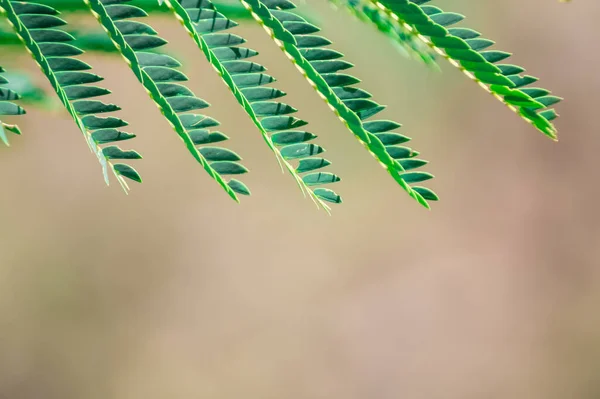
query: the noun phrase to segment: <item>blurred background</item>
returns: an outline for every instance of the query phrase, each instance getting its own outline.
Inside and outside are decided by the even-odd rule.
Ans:
[[[241,16],[239,31],[289,96],[286,101],[299,109],[343,180],[334,187],[345,199],[330,218],[302,196],[289,175],[283,175],[257,131],[176,20],[169,14],[153,14],[151,23],[171,44],[167,51],[181,59],[192,90],[213,105],[205,113],[218,119],[251,172],[243,178],[254,194],[235,205],[193,160],[121,58],[109,53],[91,51],[82,56],[101,75],[137,138],[122,147],[137,149],[145,159],[133,163],[145,180],[126,197],[117,184],[105,187],[97,161],[27,52],[17,46],[0,47],[0,65],[27,75],[50,96],[51,104],[28,108],[27,116],[6,120],[19,123],[24,135],[11,137],[11,148],[0,147],[0,399],[204,398],[375,399],[552,399],[600,397],[600,214],[597,207],[600,140],[596,122],[600,88],[597,48],[599,2],[582,0],[566,5],[553,0],[501,1],[438,0],[439,7],[469,15],[466,25],[497,41],[499,49],[514,52],[514,61],[567,101],[558,105],[559,143],[548,140],[443,61],[440,73],[404,56],[387,37],[323,0],[310,0],[300,8],[356,67],[354,73],[378,101],[389,106],[381,115],[400,121],[436,177],[430,184],[443,199],[429,211],[420,208],[387,175],[335,117],[256,23]],[[98,27],[87,12],[65,15],[77,27]]]

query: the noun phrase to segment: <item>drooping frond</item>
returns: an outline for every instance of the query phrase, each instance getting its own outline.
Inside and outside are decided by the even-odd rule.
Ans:
[[[208,0],[165,0],[166,4],[174,11],[186,29],[261,133],[263,138],[278,160],[292,175],[303,192],[308,194],[315,202],[326,210],[330,209],[324,201],[336,203],[342,202],[340,196],[332,190],[313,186],[340,181],[339,176],[329,172],[314,171],[330,165],[329,161],[320,157],[312,157],[323,152],[323,148],[310,142],[316,136],[305,130],[296,130],[308,123],[292,116],[297,110],[290,105],[279,101],[286,93],[267,85],[275,81],[275,78],[265,73],[266,68],[256,62],[246,61],[258,53],[250,48],[238,47],[246,41],[242,37],[224,31],[237,26],[235,22],[227,18]],[[290,163],[291,159],[300,161],[295,168]]]
[[[551,122],[558,116],[554,109],[548,108],[562,99],[552,95],[546,89],[534,87],[525,87],[539,80],[533,76],[523,75],[524,67],[508,64],[499,64],[512,55],[506,52],[488,49],[496,43],[488,39],[482,38],[480,33],[468,28],[458,27],[451,27],[464,19],[463,15],[451,12],[445,12],[439,8],[431,5],[423,5],[431,0],[370,0],[416,37],[425,43],[446,59],[528,122],[549,137],[556,140],[558,132]]]
[[[317,34],[320,29],[292,11],[296,7],[290,0],[240,0],[271,36],[340,119],[398,183],[402,187],[415,199],[424,206],[429,208],[428,200],[438,200],[437,195],[428,188],[418,186],[413,188],[410,184],[428,180],[433,177],[430,173],[412,170],[426,164],[426,161],[414,158],[419,153],[399,144],[407,143],[410,138],[393,131],[402,125],[388,120],[367,120],[385,108],[371,99],[371,94],[354,86],[359,80],[353,76],[338,72],[352,68],[352,64],[342,59],[342,54],[328,47],[332,42]]]
[[[333,4],[344,8],[363,22],[374,25],[377,29],[396,42],[400,47],[408,56],[421,61],[427,65],[433,67],[437,67],[437,63],[435,57],[435,52],[428,46],[417,38],[402,25],[390,17],[390,15],[378,7],[370,0],[330,0]]]
[[[150,96],[185,144],[188,150],[212,178],[219,183],[234,200],[238,201],[236,193],[247,195],[251,194],[245,184],[235,179],[226,181],[224,176],[244,174],[248,170],[238,162],[241,158],[234,152],[226,148],[208,145],[227,140],[227,136],[220,132],[211,132],[208,128],[220,125],[217,121],[209,117],[189,112],[209,107],[208,103],[194,95],[191,90],[181,83],[189,79],[176,68],[182,65],[177,60],[164,54],[149,51],[163,46],[168,43],[150,26],[132,19],[147,17],[147,13],[139,7],[126,4],[130,0],[85,0],[98,20],[106,30],[117,47],[128,63],[138,80],[143,84]]]
[[[12,102],[13,100],[17,100],[21,97],[17,92],[3,86],[8,83],[8,80],[1,74],[6,71],[0,66],[0,116],[15,115],[21,115],[27,112],[20,106]],[[6,134],[7,131],[20,135],[21,133],[18,126],[5,123],[0,118],[0,139],[5,145],[9,146],[8,138]]]
[[[58,17],[58,12],[51,7],[34,3],[9,0],[0,0],[0,11],[7,16],[9,21],[50,82],[57,95],[83,134],[90,148],[97,156],[102,166],[105,179],[108,185],[108,168],[112,171],[126,192],[128,188],[125,177],[141,183],[141,178],[135,169],[126,164],[113,164],[112,159],[138,159],[142,157],[134,150],[124,151],[114,144],[103,148],[100,145],[125,140],[135,136],[117,129],[128,125],[124,120],[114,117],[99,117],[95,114],[117,111],[121,108],[113,104],[107,104],[93,98],[109,94],[108,89],[90,85],[104,79],[88,71],[92,66],[74,57],[83,53],[79,48],[68,43],[73,40],[72,36],[57,28],[67,24],[64,20]]]

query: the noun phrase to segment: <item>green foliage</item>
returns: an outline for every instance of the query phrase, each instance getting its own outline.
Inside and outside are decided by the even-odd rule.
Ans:
[[[290,0],[240,0],[251,11],[253,16],[265,27],[275,41],[288,56],[317,92],[330,106],[339,118],[407,193],[425,207],[429,208],[428,200],[438,200],[437,195],[429,189],[421,186],[412,187],[410,183],[419,183],[433,178],[431,174],[413,170],[426,164],[426,161],[414,158],[420,154],[408,147],[400,145],[410,141],[408,137],[394,131],[402,126],[394,121],[386,120],[366,121],[371,117],[382,111],[385,107],[371,99],[371,94],[354,86],[361,81],[353,76],[339,71],[350,69],[353,65],[341,59],[344,55],[328,47],[332,43],[322,36],[316,35],[320,29],[292,11],[296,7]]]
[[[117,53],[112,43],[105,33],[100,31],[96,32],[83,32],[68,30],[66,32],[76,39],[71,43],[82,50],[89,51],[112,52]],[[13,30],[9,31],[0,30],[0,42],[4,46],[21,46],[22,43],[18,35],[15,34]]]
[[[6,71],[0,66],[0,116],[15,115],[21,115],[26,113],[22,107],[12,102],[12,101],[21,99],[21,96],[15,91],[5,86],[10,82],[2,73]],[[0,119],[0,139],[5,145],[10,146],[6,132],[11,132],[15,134],[21,134],[18,126],[5,123]]]
[[[318,185],[337,182],[341,179],[335,174],[328,172],[314,171],[330,165],[329,161],[323,158],[313,156],[321,153],[325,150],[316,144],[308,143],[317,136],[305,130],[295,130],[308,124],[306,121],[290,116],[297,111],[294,107],[275,99],[283,97],[286,92],[265,86],[275,81],[274,77],[265,73],[266,68],[258,63],[245,60],[258,54],[255,50],[239,46],[246,41],[238,35],[233,36],[225,32],[238,24],[227,18],[208,0],[166,0],[166,4],[173,10],[191,36],[258,129],[267,145],[275,154],[279,162],[295,179],[302,192],[309,195],[322,208],[330,210],[326,202],[341,203],[341,197],[332,190],[323,188],[312,188]],[[291,159],[299,161],[295,168],[290,163]]]
[[[36,0],[38,4],[50,5],[57,10],[65,12],[87,12],[88,8],[82,0]],[[251,19],[251,18],[242,6],[236,3],[226,2],[220,5],[221,11],[225,12],[228,16],[240,19]],[[165,13],[169,11],[160,5],[160,1],[154,0],[131,0],[131,5],[132,5],[142,8],[149,13]]]
[[[86,0],[86,2],[125,58],[137,78],[144,86],[152,99],[172,126],[194,158],[202,165],[205,170],[234,200],[238,201],[236,193],[247,195],[251,192],[241,181],[234,179],[227,182],[225,176],[247,173],[247,169],[238,162],[242,159],[233,151],[220,147],[209,145],[226,140],[227,136],[219,132],[211,132],[208,127],[218,126],[218,122],[206,116],[189,112],[209,107],[209,103],[197,97],[182,82],[189,79],[177,69],[181,64],[175,58],[159,53],[150,51],[168,44],[151,26],[130,19],[147,17],[147,13],[141,8],[126,4],[130,0]]]
[[[108,169],[110,169],[124,189],[128,191],[128,185],[124,177],[141,183],[141,179],[137,171],[127,164],[113,163],[113,159],[138,159],[142,157],[133,150],[124,151],[115,145],[101,147],[101,145],[135,137],[130,134],[122,132],[118,129],[127,125],[122,119],[114,117],[99,117],[95,114],[119,111],[119,107],[113,104],[107,104],[93,98],[110,94],[108,90],[98,86],[88,85],[104,80],[100,76],[90,72],[92,66],[74,57],[82,54],[82,50],[68,42],[74,41],[73,37],[64,31],[56,28],[68,24],[57,16],[59,12],[49,6],[34,3],[9,0],[0,0],[0,8],[48,79],[59,98],[83,134],[90,148],[96,155],[102,167],[106,183],[108,184]]]
[[[34,82],[28,74],[7,72],[3,74],[4,80],[8,82],[3,83],[3,87],[15,91],[19,96],[19,103],[23,105],[39,107],[45,108],[49,108],[51,102],[48,95],[40,88]]]
[[[370,0],[329,0],[333,3],[347,9],[353,15],[363,22],[371,24],[394,41],[398,43],[400,47],[408,56],[421,61],[427,65],[433,67],[438,65],[435,58],[435,53],[428,45],[424,43],[402,25],[395,21],[389,14],[378,7],[375,3]]]
[[[552,139],[557,140],[557,130],[551,122],[557,117],[556,111],[547,108],[559,102],[562,98],[550,95],[550,91],[542,88],[525,88],[538,80],[535,76],[521,75],[525,69],[515,65],[499,63],[509,58],[511,54],[503,51],[488,49],[496,43],[482,37],[480,33],[472,29],[461,27],[451,27],[464,19],[463,15],[451,12],[445,12],[439,8],[431,5],[423,5],[431,0],[383,0],[379,1],[371,0],[402,27],[429,46],[489,92],[528,122]]]
[[[214,118],[194,112],[210,107],[208,103],[193,93],[185,84],[188,79],[179,69],[181,62],[162,51],[168,43],[149,25],[137,20],[147,17],[149,12],[173,12],[255,126],[283,169],[291,174],[303,193],[329,213],[329,203],[341,203],[341,195],[321,185],[339,182],[337,174],[322,170],[331,163],[320,155],[325,149],[312,142],[317,136],[306,129],[307,122],[294,116],[298,110],[281,99],[287,94],[274,87],[275,78],[266,72],[265,66],[250,59],[259,53],[245,46],[246,40],[230,30],[238,25],[231,16],[256,19],[330,108],[400,186],[424,207],[439,199],[432,190],[417,184],[433,178],[432,174],[418,170],[428,162],[417,158],[419,153],[404,145],[411,139],[397,131],[402,125],[392,120],[372,118],[386,108],[359,86],[360,80],[347,72],[355,65],[344,59],[344,55],[332,48],[332,42],[320,34],[320,28],[300,15],[291,0],[240,0],[241,6],[215,4],[209,0],[46,0],[28,1],[0,0],[0,12],[11,25],[15,33],[0,29],[0,46],[25,45],[101,163],[106,181],[110,170],[127,192],[126,178],[141,182],[139,174],[128,164],[112,163],[116,159],[140,159],[135,150],[122,150],[114,143],[136,137],[121,130],[127,123],[118,117],[97,115],[119,111],[120,107],[95,99],[111,92],[95,85],[104,79],[91,71],[91,66],[77,58],[84,49],[122,54],[136,77],[195,159],[216,182],[235,200],[251,193],[246,185],[233,177],[248,172],[234,151],[214,144],[228,140],[227,135],[211,129],[220,125]],[[562,100],[545,89],[528,87],[538,79],[524,74],[523,67],[501,63],[511,54],[489,48],[495,43],[471,29],[453,26],[465,17],[427,4],[430,0],[330,0],[394,40],[406,53],[430,66],[436,66],[438,57],[444,58],[547,136],[556,139],[556,129],[551,122],[558,116],[551,106]],[[15,100],[28,105],[45,104],[47,97],[24,75],[6,74],[0,66],[0,116],[12,117],[26,112]],[[59,17],[58,9],[81,12],[90,9],[107,33],[68,30],[66,21]],[[7,131],[20,135],[20,128],[0,120],[0,140],[8,145]]]

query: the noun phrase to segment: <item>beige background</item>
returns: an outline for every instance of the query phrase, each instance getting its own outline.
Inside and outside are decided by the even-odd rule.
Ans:
[[[19,122],[25,134],[0,151],[0,398],[13,399],[161,399],[166,398],[409,399],[594,399],[600,396],[600,253],[599,170],[597,18],[600,2],[583,0],[566,5],[553,0],[458,1],[440,0],[438,6],[470,15],[467,24],[499,42],[498,48],[516,53],[514,59],[566,101],[559,106],[560,143],[550,142],[445,63],[438,74],[404,58],[387,39],[322,1],[312,0],[313,19],[326,26],[324,32],[356,65],[354,72],[377,100],[390,106],[383,115],[400,121],[437,178],[430,184],[444,199],[429,212],[419,208],[387,176],[337,120],[259,27],[247,22],[239,29],[289,95],[288,101],[302,111],[343,181],[335,187],[346,199],[329,218],[301,196],[291,177],[281,173],[256,130],[174,19],[160,17],[152,24],[171,42],[173,53],[184,56],[191,89],[213,104],[208,113],[217,118],[252,172],[244,178],[254,195],[234,204],[190,157],[120,58],[91,54],[85,56],[105,79],[137,139],[129,143],[146,157],[134,164],[146,180],[125,197],[116,184],[104,187],[97,162],[65,111],[47,112],[32,110]],[[30,71],[45,88],[44,78],[26,54],[0,54],[2,64]]]

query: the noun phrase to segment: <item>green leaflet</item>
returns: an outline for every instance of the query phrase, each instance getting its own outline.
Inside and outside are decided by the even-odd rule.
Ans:
[[[430,47],[423,43],[402,25],[389,16],[389,14],[379,8],[370,0],[329,0],[334,4],[338,5],[346,9],[355,16],[362,21],[373,25],[380,31],[400,45],[401,50],[408,56],[421,61],[431,67],[437,67],[437,63],[435,59],[435,54]]]
[[[381,111],[384,107],[370,99],[371,94],[361,89],[351,86],[359,80],[351,76],[337,72],[351,68],[352,64],[342,60],[343,54],[326,47],[332,43],[327,39],[316,34],[320,28],[306,22],[303,18],[292,11],[296,6],[290,0],[240,0],[245,7],[251,11],[254,18],[261,24],[307,79],[320,96],[325,99],[340,119],[407,193],[425,207],[429,208],[428,200],[438,200],[437,194],[427,188],[418,186],[413,188],[404,178],[405,171],[402,165],[403,161],[415,157],[418,153],[409,149],[404,150],[392,145],[385,145],[379,136],[401,126],[397,123],[385,120],[367,121],[367,119]],[[428,174],[420,182],[433,177]]]
[[[111,52],[116,52],[113,44],[103,31],[97,32],[91,31],[78,32],[74,31],[67,32],[77,39],[71,43],[75,45],[79,48],[86,51]],[[12,31],[5,31],[0,28],[0,47],[9,46],[21,46],[22,43],[18,36]],[[84,6],[86,5],[82,2]]]
[[[4,70],[0,65],[0,116],[13,115],[21,115],[27,112],[20,106],[12,102],[11,100],[18,100],[22,97],[15,91],[10,89],[6,86],[10,81],[2,74]],[[0,120],[0,139],[6,146],[10,146],[6,132],[10,132],[20,135],[21,133],[18,126],[5,123]]]
[[[223,148],[196,147],[228,139],[225,135],[218,132],[210,133],[202,123],[208,118],[204,116],[187,112],[208,107],[208,103],[194,95],[189,89],[179,82],[187,80],[186,76],[175,68],[181,65],[172,57],[160,53],[148,52],[166,44],[165,40],[159,37],[151,26],[129,19],[147,17],[146,12],[141,8],[126,4],[130,0],[85,0],[98,20],[106,30],[138,79],[144,86],[153,100],[184,143],[189,151],[205,170],[235,201],[239,201],[236,194],[250,195],[249,189],[239,180],[232,179],[228,182],[224,179],[224,175],[236,175],[246,173],[247,169],[237,162],[240,158],[234,153]]]
[[[471,29],[458,27],[446,28],[463,20],[465,16],[455,13],[445,12],[436,6],[423,5],[431,0],[370,0],[417,37],[458,68],[524,119],[553,140],[557,140],[557,130],[551,122],[557,115],[555,110],[546,108],[562,100],[558,97],[549,96],[549,90],[529,90],[524,87],[538,80],[534,77],[520,74],[525,70],[517,65],[497,64],[509,57],[509,53],[489,49],[495,42],[482,38],[479,33]]]
[[[116,111],[118,107],[91,98],[111,93],[108,90],[86,84],[101,81],[103,78],[88,71],[92,68],[82,61],[73,57],[82,53],[80,49],[68,43],[73,40],[72,36],[57,28],[66,25],[65,21],[58,17],[58,12],[50,6],[27,2],[8,0],[0,0],[0,12],[5,15],[50,82],[62,103],[69,113],[86,139],[90,148],[96,155],[102,167],[105,180],[108,185],[108,168],[111,170],[125,191],[129,189],[125,177],[141,183],[140,175],[128,164],[113,164],[111,159],[129,159],[142,158],[134,151],[123,152],[116,145],[102,148],[94,136],[94,131],[107,129],[114,130],[127,125],[125,121],[112,117],[99,117],[90,114]],[[86,105],[85,109],[91,112],[82,112],[82,105]],[[128,156],[121,156],[124,152]]]
[[[275,81],[273,77],[262,72],[267,69],[255,62],[245,61],[258,53],[251,49],[239,47],[245,40],[239,38],[233,44],[220,38],[230,37],[225,31],[238,25],[233,21],[227,18],[208,0],[166,0],[165,2],[173,11],[214,68],[259,130],[268,146],[275,154],[279,162],[292,174],[303,193],[308,194],[317,205],[329,212],[329,207],[325,202],[341,203],[341,197],[332,190],[323,188],[313,188],[313,186],[340,181],[339,176],[326,172],[313,172],[316,168],[326,167],[330,163],[322,158],[310,158],[323,152],[322,147],[307,142],[317,137],[311,133],[293,129],[307,124],[305,121],[288,116],[298,111],[292,106],[272,99],[283,97],[286,93],[264,86]],[[290,164],[289,160],[298,160],[305,165],[309,159],[318,159],[313,168],[306,168],[299,170]]]

